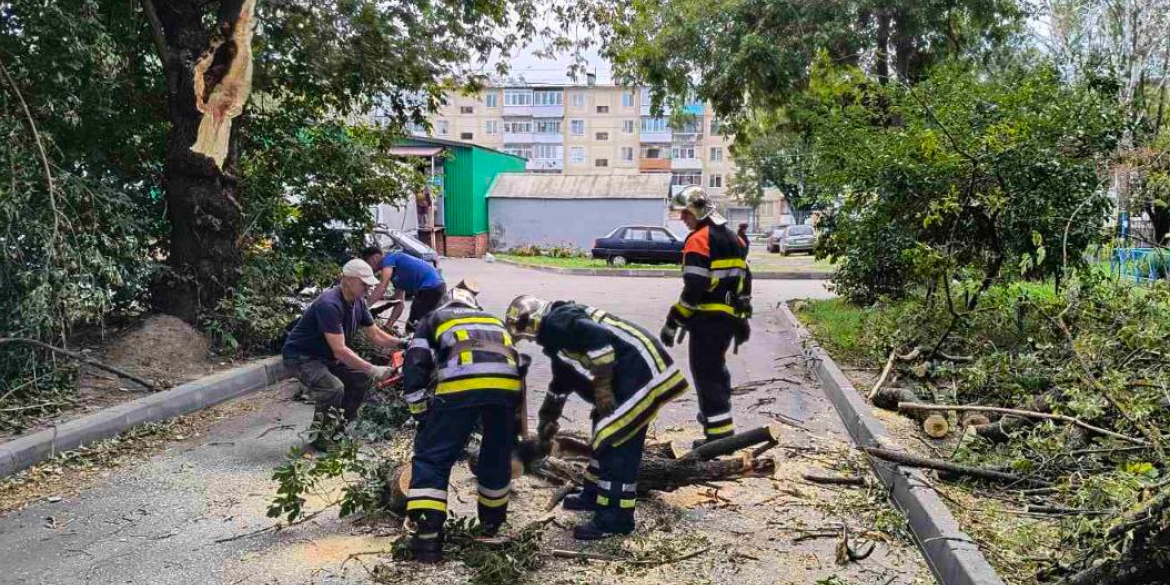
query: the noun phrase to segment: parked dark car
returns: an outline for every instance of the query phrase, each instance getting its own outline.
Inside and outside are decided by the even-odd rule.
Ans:
[[[593,258],[602,259],[613,265],[622,266],[629,262],[658,263],[681,263],[684,242],[666,228],[649,226],[624,226],[616,229],[606,236],[596,240],[592,252]]]
[[[767,247],[770,252],[786,255],[792,252],[810,252],[814,249],[816,237],[812,227],[805,225],[793,225],[776,228],[768,238]]]

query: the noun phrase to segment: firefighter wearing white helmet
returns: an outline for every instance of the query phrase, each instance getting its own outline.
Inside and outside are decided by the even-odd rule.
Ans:
[[[574,537],[581,540],[592,540],[633,532],[635,522],[636,484],[647,428],[663,405],[686,391],[687,382],[663,346],[648,332],[636,324],[596,308],[569,301],[550,301],[522,295],[513,301],[506,314],[506,324],[514,337],[534,340],[551,360],[553,377],[539,413],[538,436],[545,453],[559,428],[558,420],[570,395],[575,393],[592,405],[592,458],[587,468],[582,491],[565,497],[564,508],[571,510],[596,512],[591,521],[574,529]]]
[[[692,185],[682,189],[675,198],[676,205],[680,206],[683,220],[691,231],[683,245],[683,290],[677,303],[672,306],[659,336],[665,345],[671,346],[679,339],[682,330],[690,330],[689,349],[691,369],[699,400],[698,419],[704,430],[702,442],[726,437],[734,433],[731,410],[731,394],[730,375],[726,366],[726,354],[734,341],[736,348],[750,338],[751,296],[752,278],[747,262],[747,244],[728,226],[725,218],[718,213],[708,194],[700,186]]]
[[[408,545],[419,562],[439,562],[442,558],[442,534],[447,515],[447,489],[451,467],[462,454],[477,423],[482,423],[482,441],[477,469],[478,493],[478,517],[485,533],[494,534],[505,520],[510,491],[512,453],[516,440],[516,411],[521,396],[522,378],[519,366],[521,359],[503,322],[480,308],[476,298],[477,286],[468,280],[448,290],[436,309],[421,319],[406,354],[404,373],[404,396],[419,426],[415,438],[407,509],[413,528]]]

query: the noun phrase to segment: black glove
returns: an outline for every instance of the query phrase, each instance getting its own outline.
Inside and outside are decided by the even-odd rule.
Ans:
[[[751,333],[749,321],[746,319],[740,319],[738,321],[736,330],[734,334],[734,339],[737,346],[746,343],[750,338]]]
[[[672,320],[668,320],[664,325],[660,332],[660,339],[664,346],[673,348],[679,336],[680,330],[678,323]]]

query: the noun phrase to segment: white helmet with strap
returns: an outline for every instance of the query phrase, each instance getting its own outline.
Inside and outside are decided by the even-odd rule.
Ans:
[[[685,209],[700,221],[708,219],[715,225],[722,225],[726,223],[726,219],[720,214],[707,192],[700,185],[686,185],[674,196],[674,204]]]

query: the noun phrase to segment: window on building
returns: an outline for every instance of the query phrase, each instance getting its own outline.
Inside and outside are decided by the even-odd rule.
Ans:
[[[585,120],[571,120],[570,124],[571,130],[572,135],[577,136],[584,136],[585,132]]]
[[[508,134],[525,133],[532,133],[532,121],[504,121],[504,133]]]
[[[527,160],[533,158],[532,145],[505,144],[502,150],[506,153],[521,157]]]
[[[769,216],[773,215],[774,211],[774,206],[773,202],[767,201],[759,203],[757,210],[760,216]]]
[[[634,147],[621,147],[620,152],[620,157],[622,161],[634,161]]]
[[[624,91],[622,94],[622,107],[633,107],[634,103],[634,96],[633,92],[629,91]]]
[[[531,90],[504,90],[504,106],[532,106],[533,94]]]
[[[609,112],[609,106],[600,106],[600,105],[596,107],[596,112],[600,114],[607,113]]]
[[[585,147],[570,147],[570,162],[576,164],[583,164],[585,160]]]
[[[708,176],[708,188],[723,188],[723,176],[720,174],[713,174]]]
[[[563,158],[563,148],[561,145],[551,144],[537,144],[533,146],[533,156],[537,159],[555,159],[559,160]]]
[[[571,94],[571,105],[575,107],[583,107],[585,103],[585,97],[584,93],[579,92],[575,92]]]
[[[498,95],[495,91],[485,94],[485,103],[486,107],[493,108],[498,107]]]
[[[710,125],[710,131],[711,135],[718,136],[722,136],[722,126],[721,122],[717,119],[712,118]]]
[[[449,134],[449,122],[444,120],[439,120],[436,125],[436,129],[438,134],[444,136]]]
[[[702,175],[701,171],[677,171],[672,174],[672,186],[702,185]]]
[[[669,150],[664,145],[643,145],[641,156],[644,159],[656,160],[661,159],[667,159]]]
[[[606,159],[596,159],[595,162],[595,167],[607,167],[608,165],[608,160]]]
[[[622,132],[625,134],[633,134],[635,127],[635,122],[632,120],[624,120],[623,123]]]
[[[674,130],[675,132],[683,134],[697,134],[702,132],[703,126],[702,117],[694,117],[679,124]]]
[[[672,153],[671,155],[673,159],[695,159],[695,148],[692,146],[676,146],[672,148]]]
[[[641,117],[641,131],[647,133],[666,132],[669,128],[666,118],[656,117]]]
[[[595,135],[595,139],[599,141],[607,141],[609,138],[609,132],[596,132]]]
[[[540,134],[561,134],[561,120],[537,120],[535,123],[535,133]]]
[[[460,109],[460,113],[463,114],[473,114],[474,112],[474,107],[472,106],[461,106]]]
[[[471,132],[462,132],[460,135],[460,139],[463,140],[469,140],[467,141],[473,140],[473,133]]]
[[[535,91],[533,94],[533,103],[537,106],[554,106],[563,105],[563,92],[560,90],[551,91],[545,90],[540,91]]]
[[[490,135],[497,135],[499,132],[499,120],[489,120],[485,122],[485,134]]]
[[[723,162],[723,147],[710,147],[710,153],[709,160],[712,162]]]

